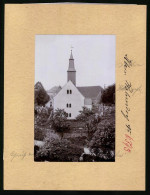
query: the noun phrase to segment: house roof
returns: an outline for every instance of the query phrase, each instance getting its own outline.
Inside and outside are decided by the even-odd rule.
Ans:
[[[55,86],[50,89],[46,91],[48,92],[46,93],[57,93],[62,89],[61,86]]]
[[[96,98],[99,94],[101,90],[102,92],[103,88],[100,86],[89,86],[85,87],[77,87],[77,88],[81,93],[84,97],[89,98]]]

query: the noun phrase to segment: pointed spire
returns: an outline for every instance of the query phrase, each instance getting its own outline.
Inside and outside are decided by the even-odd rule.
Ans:
[[[70,59],[73,59],[72,50],[71,51]]]
[[[72,51],[71,49],[71,53],[69,61],[69,65],[67,73],[67,81],[71,80],[74,85],[76,86],[76,72],[74,64],[74,59],[73,58]]]
[[[71,51],[71,56],[70,54],[69,64],[68,71],[76,71],[74,65],[74,61],[72,53],[72,49]]]

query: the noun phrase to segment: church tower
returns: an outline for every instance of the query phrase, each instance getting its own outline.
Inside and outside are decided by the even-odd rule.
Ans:
[[[74,85],[76,86],[76,71],[74,65],[74,61],[72,53],[72,49],[71,52],[71,53],[69,61],[69,65],[67,73],[67,81],[71,80]]]

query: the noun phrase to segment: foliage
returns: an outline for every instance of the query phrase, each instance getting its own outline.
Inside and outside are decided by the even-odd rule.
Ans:
[[[63,162],[67,162],[71,161],[73,162],[78,161],[80,156],[83,151],[82,149],[72,144],[71,143],[69,140],[65,139],[62,140],[57,137],[58,138],[50,137],[45,140],[46,141],[44,146],[42,146],[37,152],[36,150],[35,161],[46,161]]]
[[[45,105],[50,99],[49,95],[48,95],[43,86],[41,82],[37,82],[35,85],[34,90],[35,93],[34,100],[35,105],[45,106]]]
[[[45,129],[40,127],[40,128],[36,125],[35,124],[34,131],[34,139],[36,140],[43,141],[46,134],[46,130]]]
[[[105,90],[104,88],[101,98],[101,102],[107,104],[115,104],[115,84],[108,86]]]
[[[47,121],[52,111],[52,109],[47,107],[39,106],[35,105],[35,109],[34,107],[35,111],[35,115],[34,120],[35,118],[35,125],[40,125],[41,126],[45,125],[45,124]]]
[[[59,133],[61,133],[61,137],[63,138],[63,134],[64,132],[69,130],[70,128],[69,124],[67,124],[67,113],[63,110],[65,109],[58,109],[51,115],[50,124],[51,122],[51,127]]]
[[[101,121],[97,127],[97,129],[93,136],[92,141],[91,139],[89,146],[93,149],[95,154],[96,154],[97,160],[97,161],[108,160],[112,160],[114,159],[115,141],[115,121],[113,120],[111,121],[107,119],[108,120],[105,120]]]
[[[101,119],[99,115],[94,113],[93,111],[85,107],[83,107],[83,109],[77,117],[76,119],[80,121],[82,121],[86,124],[84,124],[86,129],[87,129],[88,135],[88,139],[90,140],[93,134],[96,130],[97,129],[97,125],[100,121]]]
[[[92,162],[96,161],[96,155],[93,153],[88,154],[84,153],[83,153],[79,159],[81,162]]]
[[[82,111],[78,111],[81,113],[76,117],[76,120],[83,121],[84,123],[87,119],[89,117],[95,113],[91,110],[85,107],[84,106]]]

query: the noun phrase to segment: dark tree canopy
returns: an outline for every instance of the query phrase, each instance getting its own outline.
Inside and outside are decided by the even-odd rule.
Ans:
[[[80,113],[76,118],[76,120],[83,121],[85,122],[86,121],[88,120],[86,119],[92,115],[94,115],[94,112],[91,110],[85,107],[83,107],[83,110],[79,111]]]
[[[51,122],[50,122],[52,126],[52,128],[56,130],[57,132],[61,133],[61,137],[63,138],[63,134],[64,132],[69,130],[70,128],[68,124],[67,123],[67,114],[64,109],[56,109],[55,111],[51,116]]]
[[[115,104],[115,84],[108,86],[107,88],[103,90],[102,97],[101,98],[101,102],[107,104]]]
[[[45,105],[50,99],[50,98],[43,86],[41,82],[37,82],[35,85],[34,89],[35,93],[35,99],[34,97],[35,105],[45,106]]]

